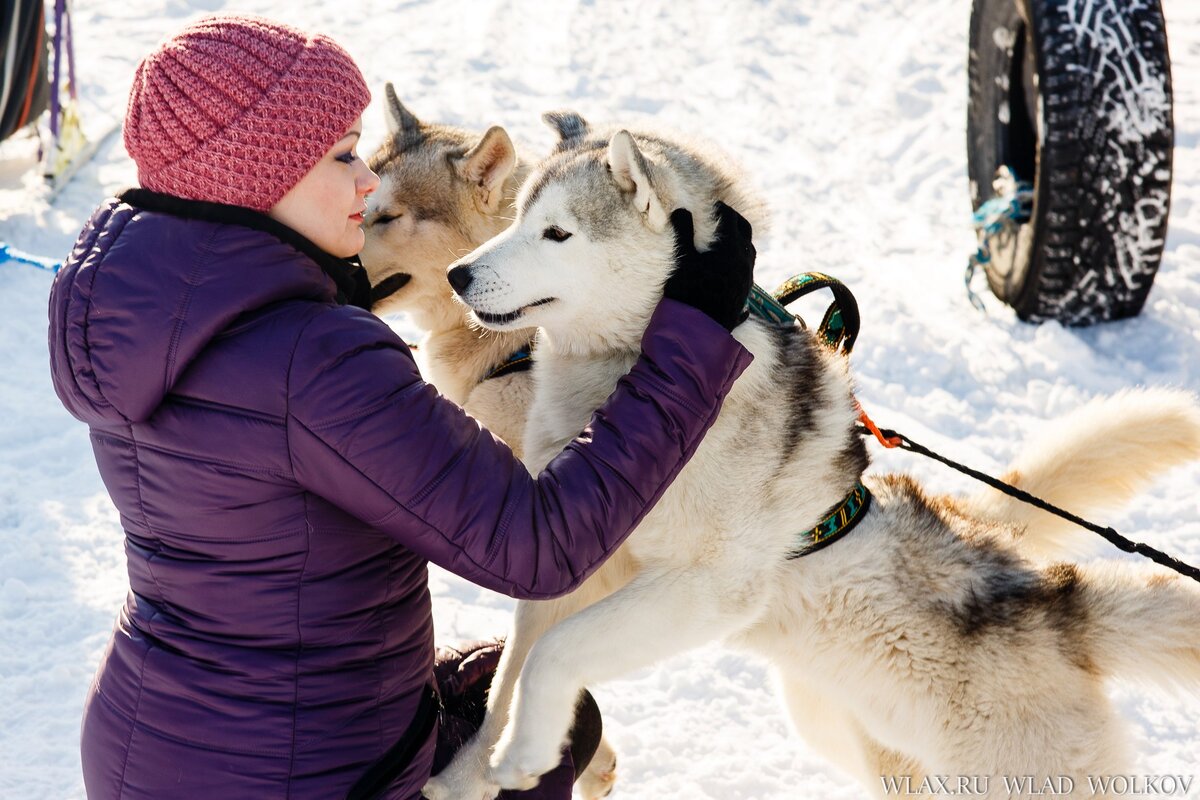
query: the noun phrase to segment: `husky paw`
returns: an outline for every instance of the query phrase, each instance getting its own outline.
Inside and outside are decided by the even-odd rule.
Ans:
[[[499,746],[493,756],[490,779],[503,789],[514,790],[528,790],[537,786],[541,776],[558,766],[561,760],[561,752],[556,748],[551,748],[548,755],[542,752],[544,748],[524,746],[521,742],[511,746]]]
[[[601,739],[599,746],[588,766],[576,783],[576,788],[583,800],[600,800],[612,793],[616,780],[617,756],[606,740]]]
[[[431,777],[423,787],[421,791],[421,796],[427,800],[449,800],[450,796],[450,791],[449,787],[437,777]]]
[[[430,778],[422,789],[422,796],[428,800],[494,800],[499,793],[500,787],[486,778],[484,774],[468,775],[464,769],[456,769],[453,762],[446,770]]]

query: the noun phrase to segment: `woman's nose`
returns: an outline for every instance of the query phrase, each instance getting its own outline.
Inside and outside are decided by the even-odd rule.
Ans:
[[[359,193],[365,196],[371,194],[379,187],[381,180],[378,175],[368,168],[366,168],[366,175],[361,178],[359,182]]]

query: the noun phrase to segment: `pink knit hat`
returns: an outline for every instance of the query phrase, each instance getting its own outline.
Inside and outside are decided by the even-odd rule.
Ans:
[[[167,40],[141,61],[132,85],[124,126],[124,145],[138,167],[138,179],[142,187],[184,198],[236,205],[266,211],[285,195],[350,128],[368,104],[371,95],[360,72],[348,54],[329,37],[304,32],[264,18],[224,15],[202,18]]]

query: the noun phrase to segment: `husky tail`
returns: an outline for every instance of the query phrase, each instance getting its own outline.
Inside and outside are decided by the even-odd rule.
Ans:
[[[1080,517],[1121,507],[1154,479],[1172,467],[1200,458],[1200,406],[1190,393],[1167,390],[1126,391],[1107,398],[1098,398],[1057,422],[1019,455],[1003,480]],[[989,488],[966,502],[970,514],[1018,527],[1022,551],[1033,558],[1058,558],[1089,553],[1095,540],[1074,524]]]
[[[1200,695],[1200,583],[1160,567],[1129,561],[1094,561],[1073,567],[1059,566],[1050,569],[1068,569],[1078,577],[1074,591],[1082,619],[1081,654],[1100,674]]]

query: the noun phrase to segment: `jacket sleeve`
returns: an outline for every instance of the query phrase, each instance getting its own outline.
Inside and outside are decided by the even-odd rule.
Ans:
[[[319,314],[306,327],[296,346],[288,383],[288,437],[294,475],[301,485],[391,536],[421,556],[480,585],[519,598],[551,598],[566,593],[583,581],[619,546],[681,470],[716,417],[724,397],[753,357],[726,331],[694,308],[668,300],[659,305],[643,338],[641,357],[579,436],[534,479],[507,446],[422,379],[407,347],[382,321],[348,306]]]

